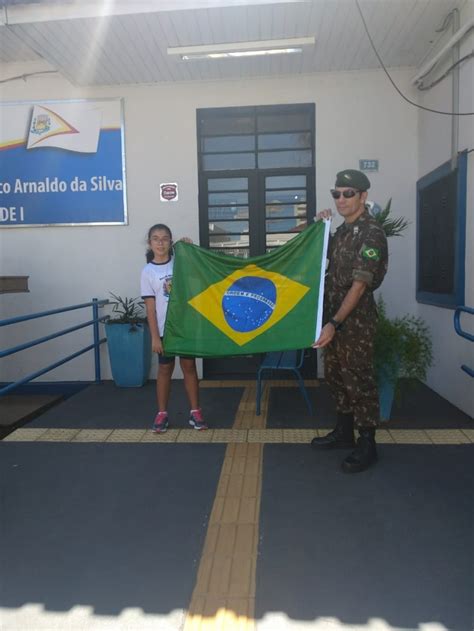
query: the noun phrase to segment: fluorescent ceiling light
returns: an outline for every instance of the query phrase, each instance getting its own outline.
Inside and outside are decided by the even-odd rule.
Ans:
[[[257,50],[253,51],[227,52],[202,54],[182,55],[181,59],[185,61],[191,60],[208,59],[214,59],[233,58],[242,57],[259,56],[283,54],[302,53],[302,48],[285,48],[283,49]]]
[[[176,55],[180,56],[182,60],[216,59],[235,58],[270,55],[302,53],[302,46],[314,45],[315,41],[315,37],[306,37],[304,38],[292,38],[277,40],[265,40],[246,42],[235,42],[211,45],[203,45],[183,47],[168,48],[166,52],[170,55]]]

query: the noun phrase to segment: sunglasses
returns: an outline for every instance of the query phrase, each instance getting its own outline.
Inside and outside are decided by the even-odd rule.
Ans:
[[[348,189],[343,191],[339,191],[334,189],[331,189],[331,194],[334,199],[338,199],[342,196],[347,199],[354,197],[356,194],[360,194],[361,191],[352,189]]]

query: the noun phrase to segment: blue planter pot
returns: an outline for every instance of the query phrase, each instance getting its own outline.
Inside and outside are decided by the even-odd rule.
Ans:
[[[383,378],[379,380],[378,387],[379,394],[380,416],[380,420],[384,422],[388,421],[390,418],[392,406],[394,398],[395,390],[395,385],[392,381],[384,380]]]
[[[393,367],[391,369],[382,366],[376,375],[379,395],[380,417],[381,422],[385,422],[390,420],[391,412],[395,394],[397,379],[393,375]],[[398,361],[395,370],[398,375]]]
[[[110,362],[113,379],[118,387],[140,387],[144,385],[148,378],[151,360],[151,340],[148,326],[145,322],[134,325],[114,323],[106,323],[105,328]]]

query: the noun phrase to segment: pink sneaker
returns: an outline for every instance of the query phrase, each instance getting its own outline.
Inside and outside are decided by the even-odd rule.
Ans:
[[[208,429],[208,426],[203,419],[201,409],[190,410],[190,415],[189,424],[193,426],[197,430],[204,430]]]
[[[166,411],[158,412],[154,420],[152,431],[156,433],[163,433],[167,431],[169,422],[168,419],[168,415]]]

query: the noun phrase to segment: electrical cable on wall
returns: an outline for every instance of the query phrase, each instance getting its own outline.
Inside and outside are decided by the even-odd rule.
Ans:
[[[472,52],[466,55],[461,58],[455,63],[450,66],[443,75],[426,86],[420,85],[417,86],[418,90],[422,91],[426,91],[432,88],[441,82],[445,78],[446,78],[453,69],[466,60],[474,57],[474,49]]]
[[[436,29],[435,32],[440,34],[440,39],[447,30],[450,25],[453,21],[455,12],[459,14],[458,9],[454,9],[446,15],[440,28]],[[441,64],[442,56],[434,64],[431,68],[430,68],[422,75],[419,78],[416,82],[416,87],[420,90],[424,90],[423,83],[426,76],[434,72]],[[421,61],[419,65],[424,67],[426,59],[428,58],[431,53],[431,49],[428,54]],[[459,62],[455,61],[451,67],[447,72],[450,72],[450,70],[455,68]],[[436,46],[440,40],[438,40],[435,45]],[[431,83],[430,86],[434,87]],[[425,88],[428,89],[428,86]]]
[[[403,94],[396,84],[387,70],[375,46],[369,31],[363,14],[359,4],[359,0],[354,0],[359,13],[366,33],[372,48],[382,68],[395,89],[402,98],[410,104],[420,109],[430,112],[442,115],[455,116],[473,116],[474,112],[450,112],[433,109],[418,104],[411,100]]]
[[[424,66],[426,61],[430,56],[442,38],[445,32],[453,19],[455,9],[446,15],[440,28],[435,29],[435,33],[439,33],[439,37],[436,42],[430,41],[431,46],[430,48],[419,62],[419,66]],[[423,77],[427,74],[434,71],[438,65],[439,61],[433,66],[433,68],[426,73]]]
[[[11,81],[18,80],[22,79],[25,80],[29,77],[39,75],[52,73],[56,73],[57,75],[58,71],[56,70],[46,70],[44,71],[38,71],[15,76],[0,80],[0,84],[6,83]]]
[[[59,73],[59,70],[46,70],[42,71],[38,71],[15,76],[0,80],[0,84],[9,83],[7,82],[23,79],[25,82],[27,78],[39,75],[53,73]],[[8,15],[8,0],[3,0],[1,6],[3,8],[5,17],[4,20],[5,21],[4,25],[10,32],[15,33],[9,24]],[[34,52],[41,57],[41,55],[35,50]]]

